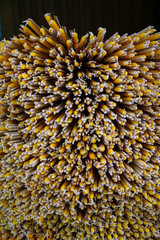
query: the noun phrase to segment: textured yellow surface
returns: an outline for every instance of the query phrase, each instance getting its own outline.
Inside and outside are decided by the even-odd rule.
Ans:
[[[69,240],[82,239],[129,239],[159,239],[160,187],[159,169],[160,157],[160,41],[160,36],[152,26],[130,36],[126,35],[121,36],[116,33],[108,39],[104,40],[106,30],[100,27],[96,36],[91,32],[79,39],[77,34],[74,30],[67,33],[66,29],[59,24],[58,18],[46,13],[45,17],[49,25],[48,29],[38,26],[33,20],[28,19],[25,26],[21,26],[21,34],[17,37],[3,41],[0,58],[0,142],[0,233],[1,239],[38,239],[65,239]]]

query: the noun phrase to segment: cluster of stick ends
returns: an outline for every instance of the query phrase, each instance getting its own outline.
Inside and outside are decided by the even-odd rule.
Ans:
[[[160,90],[160,34],[155,32],[154,28],[150,27],[129,36],[125,33],[122,37],[116,33],[104,42],[105,29],[99,28],[97,36],[90,32],[78,40],[78,34],[74,31],[67,32],[66,28],[61,26],[56,16],[53,19],[49,13],[45,15],[50,28],[40,27],[32,20],[28,19],[25,26],[21,26],[21,34],[9,40],[4,40],[0,58],[0,192],[0,240],[7,240],[20,239],[37,240],[65,239],[69,240],[92,239],[116,240],[151,239],[160,239],[160,224],[159,220],[160,206]]]

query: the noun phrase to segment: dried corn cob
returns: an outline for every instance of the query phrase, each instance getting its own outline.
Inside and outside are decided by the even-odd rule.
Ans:
[[[160,237],[159,229],[160,225],[158,217],[160,212],[160,180],[159,176],[160,148],[160,33],[156,33],[152,26],[130,36],[126,34],[121,36],[116,33],[104,42],[105,29],[99,28],[97,36],[92,33],[87,34],[79,40],[78,35],[74,30],[67,33],[66,27],[61,27],[57,17],[46,14],[45,16],[50,28],[40,27],[31,19],[27,20],[25,26],[21,26],[21,34],[9,40],[4,40],[1,50],[0,62],[0,184],[1,193],[0,198],[0,227],[1,239],[27,239],[31,240],[52,239],[120,239],[156,239]]]

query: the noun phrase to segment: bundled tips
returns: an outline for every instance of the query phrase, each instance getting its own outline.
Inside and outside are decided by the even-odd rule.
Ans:
[[[96,36],[90,32],[79,39],[76,31],[67,32],[66,28],[61,26],[57,17],[52,18],[51,14],[47,13],[45,17],[49,27],[39,27],[32,19],[28,19],[21,27],[21,34],[9,40],[4,40],[0,55],[0,202],[0,239],[58,240],[86,240],[95,239],[111,240],[158,239],[160,235],[160,225],[159,221],[160,207],[160,173],[159,169],[160,161],[160,33],[156,32],[152,26],[130,36],[126,34],[122,36],[116,33],[108,39],[104,40],[106,30],[100,27]]]

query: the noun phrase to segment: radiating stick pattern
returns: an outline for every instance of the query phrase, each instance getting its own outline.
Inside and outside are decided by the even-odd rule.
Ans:
[[[97,36],[90,32],[79,39],[76,30],[67,32],[66,28],[61,26],[57,18],[47,14],[45,16],[50,28],[40,27],[32,20],[28,19],[25,26],[21,26],[21,34],[9,40],[4,40],[0,58],[0,190],[0,239],[58,240],[103,239],[109,240],[160,239],[160,224],[159,220],[160,206],[160,173],[159,169],[160,157],[160,34],[151,26],[135,34],[121,36],[116,33],[108,39],[104,40],[106,30],[99,27]]]

